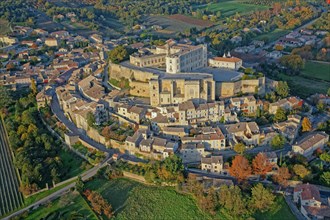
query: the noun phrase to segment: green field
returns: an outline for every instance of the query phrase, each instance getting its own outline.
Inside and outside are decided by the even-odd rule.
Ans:
[[[322,80],[329,81],[330,83],[330,64],[308,61],[305,63],[305,67],[302,71],[302,75],[307,77],[310,78],[314,78]]]
[[[173,188],[163,188],[151,186],[146,186],[137,182],[125,179],[117,179],[110,181],[102,179],[96,179],[87,183],[86,187],[90,189],[95,190],[101,193],[103,197],[109,201],[115,211],[116,219],[209,219],[209,216],[200,211],[192,197],[177,193]]]
[[[326,94],[328,89],[330,88],[330,82],[328,82],[316,79],[311,79],[304,76],[298,75],[291,76],[283,74],[279,74],[278,77],[279,80],[283,80],[288,82],[291,92],[291,94],[299,96],[303,98],[305,98],[313,94],[317,93],[321,93]]]
[[[270,42],[274,41],[287,34],[291,31],[288,30],[277,29],[273,30],[274,31],[268,33],[262,34],[256,37],[257,40],[265,40],[269,42]]]
[[[250,4],[246,4],[239,0],[223,0],[225,1],[220,1],[222,2],[208,4],[207,6],[197,7],[198,8],[204,9],[208,9],[209,11],[214,12],[220,11],[222,17],[227,17],[235,14],[238,13],[242,14],[254,11],[268,9],[268,6]]]
[[[88,204],[80,194],[76,192],[71,192],[63,196],[53,202],[40,207],[28,214],[28,216],[23,218],[29,220],[50,219],[87,219],[91,220],[93,219],[97,220],[99,218],[95,214],[91,209]]]

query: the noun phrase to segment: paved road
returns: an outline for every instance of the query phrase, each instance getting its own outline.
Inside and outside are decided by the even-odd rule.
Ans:
[[[15,216],[22,214],[24,212],[34,208],[51,201],[69,192],[72,187],[74,187],[76,183],[74,182],[67,186],[40,200],[18,211],[2,219],[4,220],[8,220],[14,217]],[[98,170],[107,165],[107,159],[100,164],[85,172],[81,175],[82,179],[82,180],[86,180],[92,177],[96,174],[97,174]]]
[[[57,96],[54,93],[51,104],[51,109],[52,111],[61,122],[74,134],[79,135],[80,139],[81,139],[92,146],[101,151],[106,152],[110,154],[112,154],[116,152],[114,149],[109,149],[104,146],[104,145],[99,143],[95,141],[90,138],[80,130],[76,127],[76,125],[67,118],[66,117],[60,106]]]

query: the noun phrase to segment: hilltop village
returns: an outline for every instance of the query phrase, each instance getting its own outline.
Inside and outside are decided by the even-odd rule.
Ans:
[[[4,128],[8,130],[8,144],[12,146],[19,172],[22,177],[20,191],[27,195],[33,195],[42,189],[44,183],[55,186],[67,177],[64,162],[51,152],[52,146],[62,146],[85,162],[78,168],[87,172],[87,167],[91,168],[91,176],[83,177],[86,182],[94,176],[111,179],[123,176],[151,185],[180,186],[182,191],[195,196],[201,208],[212,191],[247,184],[272,187],[272,193],[283,194],[290,209],[297,218],[316,219],[330,218],[330,208],[327,191],[330,185],[329,152],[330,113],[330,87],[327,94],[316,93],[302,97],[297,94],[295,88],[290,87],[285,79],[277,80],[274,72],[294,72],[292,57],[284,48],[300,49],[311,45],[322,49],[328,31],[304,28],[296,29],[268,44],[261,40],[255,40],[247,45],[241,44],[242,37],[234,35],[230,40],[234,47],[221,53],[215,52],[205,40],[205,36],[195,37],[171,37],[158,39],[144,38],[138,35],[130,35],[113,38],[105,37],[100,33],[80,34],[66,30],[47,31],[43,29],[24,26],[14,26],[12,32],[0,37],[0,76],[1,94],[4,98],[1,108]],[[47,166],[52,168],[49,176],[51,182],[38,177],[42,166],[30,172],[40,161],[37,155],[27,163],[25,159],[34,145],[41,147]],[[76,21],[75,12],[54,14],[54,19]],[[137,31],[163,28],[140,24]],[[83,190],[79,192],[92,204],[90,197],[93,191]],[[76,186],[82,183],[81,177],[75,174]],[[203,195],[197,194],[198,187],[202,187]],[[218,208],[204,209],[211,213]],[[16,103],[10,101],[15,95]],[[45,130],[49,136],[42,136]],[[4,211],[0,207],[0,217]],[[252,215],[246,211],[245,216]],[[43,132],[38,131],[43,126]]]

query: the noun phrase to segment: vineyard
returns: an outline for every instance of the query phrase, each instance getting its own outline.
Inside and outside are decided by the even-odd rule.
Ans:
[[[19,183],[16,171],[13,164],[12,155],[9,146],[8,138],[5,130],[4,125],[2,120],[0,120],[0,217],[20,207],[23,203],[23,197],[19,190]]]

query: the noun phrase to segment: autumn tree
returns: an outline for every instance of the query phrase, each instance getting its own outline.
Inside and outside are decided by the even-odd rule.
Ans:
[[[35,95],[39,92],[38,91],[37,87],[36,82],[33,78],[31,81],[31,87],[30,85],[32,95],[36,96]]]
[[[287,167],[280,167],[277,172],[277,173],[273,175],[273,178],[274,182],[275,182],[283,186],[286,186],[287,184],[288,179],[292,176],[291,175]]]
[[[293,167],[293,172],[301,178],[303,179],[305,176],[309,175],[310,171],[303,165],[299,164],[295,164]]]
[[[267,174],[266,173],[271,171],[272,170],[272,166],[267,159],[267,156],[263,153],[258,153],[256,157],[253,159],[252,164],[253,173],[259,175],[263,176]]]
[[[245,150],[246,146],[242,143],[237,143],[236,145],[235,143],[234,150],[234,151],[240,154],[243,154]]]
[[[247,179],[251,174],[251,168],[249,164],[249,162],[245,157],[241,155],[237,155],[232,162],[232,164],[229,170],[230,175],[234,177],[240,182]]]
[[[305,64],[303,59],[299,55],[295,55],[289,54],[291,55],[285,55],[280,58],[280,63],[284,66],[288,68],[294,72],[298,72],[302,69],[304,68],[304,64]]]
[[[307,132],[312,130],[312,126],[310,120],[306,117],[304,117],[302,121],[302,132]]]
[[[269,189],[267,189],[260,183],[257,184],[257,185],[253,187],[251,191],[252,197],[250,203],[251,208],[252,208],[261,212],[265,212],[271,209],[271,208],[274,203],[275,198],[276,198]]]

